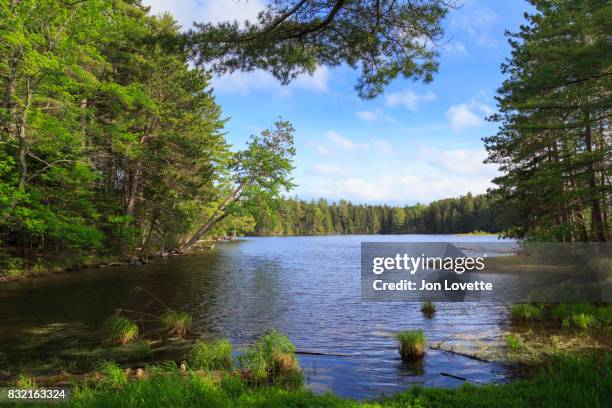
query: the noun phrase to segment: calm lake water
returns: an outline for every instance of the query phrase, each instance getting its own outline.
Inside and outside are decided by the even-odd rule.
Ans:
[[[433,241],[456,242],[492,242],[497,238],[447,235],[339,236],[246,238],[240,241],[219,243],[214,250],[200,256],[159,259],[149,265],[97,269],[47,278],[0,284],[0,350],[7,354],[22,353],[29,358],[48,357],[61,348],[99,344],[98,327],[117,307],[147,311],[155,306],[145,307],[150,298],[132,290],[139,286],[149,290],[173,308],[190,312],[194,317],[193,334],[206,339],[228,337],[237,349],[249,343],[269,328],[276,328],[288,335],[301,353],[299,358],[308,386],[316,392],[331,391],[342,396],[362,399],[401,391],[413,384],[454,387],[464,382],[441,374],[446,373],[483,383],[506,381],[510,374],[499,364],[483,362],[430,349],[421,363],[405,364],[400,360],[393,334],[405,329],[423,329],[429,342],[433,343],[455,333],[474,335],[483,343],[497,341],[508,318],[507,306],[495,303],[439,303],[434,319],[425,319],[419,309],[421,304],[402,302],[365,302],[361,300],[360,281],[360,245],[361,241],[418,242]],[[33,339],[39,341],[37,349],[27,349],[24,344],[33,344]],[[43,328],[59,327],[51,337]]]

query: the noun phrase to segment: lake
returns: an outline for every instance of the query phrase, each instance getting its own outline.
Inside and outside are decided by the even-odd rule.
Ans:
[[[48,357],[62,348],[92,345],[100,342],[98,330],[102,321],[119,308],[147,311],[155,306],[144,307],[151,299],[143,293],[134,293],[134,287],[145,287],[174,309],[189,311],[194,316],[193,335],[207,339],[228,337],[237,349],[248,344],[270,327],[286,333],[296,346],[300,363],[305,372],[307,385],[316,392],[331,391],[341,396],[362,399],[401,391],[413,384],[454,387],[464,382],[440,373],[462,377],[477,383],[505,382],[510,374],[503,366],[429,349],[424,361],[407,365],[401,361],[393,335],[400,330],[423,329],[430,344],[454,335],[472,337],[483,344],[499,342],[501,333],[508,321],[508,309],[504,304],[482,302],[464,303],[438,303],[436,316],[429,320],[422,315],[419,303],[399,302],[366,302],[361,300],[360,279],[360,245],[361,241],[416,242],[492,242],[497,238],[489,236],[425,235],[353,236],[283,237],[257,237],[218,243],[215,249],[201,255],[156,259],[148,265],[93,269],[45,278],[0,284],[0,350],[9,355],[20,353],[29,358]],[[56,331],[51,336],[48,329],[55,327]]]

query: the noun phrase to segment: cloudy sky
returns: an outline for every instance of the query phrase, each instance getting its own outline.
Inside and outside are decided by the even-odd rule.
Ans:
[[[251,134],[271,125],[279,116],[292,122],[296,129],[296,157],[294,177],[298,187],[291,193],[305,199],[323,197],[333,200],[343,198],[362,203],[410,204],[466,194],[485,192],[496,173],[495,167],[481,163],[486,156],[481,138],[495,133],[497,125],[484,121],[495,109],[494,93],[503,79],[499,67],[510,51],[503,30],[517,31],[528,5],[521,0],[505,1],[465,0],[462,8],[451,12],[444,22],[446,33],[439,72],[431,84],[425,85],[402,79],[395,80],[380,97],[367,101],[360,100],[353,89],[358,74],[346,67],[332,69],[320,68],[311,76],[301,77],[284,88],[265,72],[241,73],[215,78],[213,83],[214,91],[226,117],[230,118],[227,124],[228,140],[237,148],[241,148]],[[194,21],[252,20],[265,4],[264,0],[145,0],[155,14],[168,10],[185,29]]]

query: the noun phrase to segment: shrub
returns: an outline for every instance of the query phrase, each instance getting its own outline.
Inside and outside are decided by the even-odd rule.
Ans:
[[[434,303],[428,301],[423,303],[420,310],[426,317],[430,317],[436,312],[436,308]]]
[[[138,327],[135,323],[124,317],[119,315],[115,315],[107,319],[104,325],[104,329],[108,342],[119,344],[126,344],[132,341],[138,337]]]
[[[425,354],[426,342],[424,334],[422,330],[410,330],[406,331],[402,331],[395,336],[399,343],[399,353],[403,361],[413,361],[421,357]]]
[[[163,314],[161,318],[163,326],[167,333],[171,335],[175,335],[179,337],[184,337],[188,331],[192,323],[192,316],[184,312],[180,312],[172,310],[168,310],[167,312]]]
[[[254,345],[247,347],[243,353],[239,357],[240,366],[248,371],[248,376],[247,380],[257,383],[261,383],[265,382],[273,384],[294,387],[300,387],[303,383],[303,376],[295,354],[295,347],[291,342],[288,337],[275,330],[271,330],[262,336]]]
[[[585,330],[596,326],[597,320],[593,315],[584,313],[576,313],[572,315],[572,324],[576,327]]]
[[[560,303],[552,307],[550,314],[553,319],[559,322],[563,322],[565,318],[566,320],[571,314],[571,309],[568,305],[564,303]]]
[[[195,368],[207,370],[230,370],[233,368],[232,347],[231,343],[227,340],[218,340],[210,343],[200,342],[196,342],[191,353],[191,358],[192,364]]]
[[[601,324],[604,328],[609,327],[612,323],[612,306],[602,306],[604,307],[600,307],[597,311],[597,318]]]
[[[597,312],[597,307],[594,305],[590,303],[575,303],[577,304],[573,304],[571,308],[572,314],[582,314],[595,315]]]
[[[541,309],[534,305],[526,303],[514,304],[511,310],[511,316],[513,321],[518,322],[530,322],[541,319]]]
[[[103,361],[98,365],[97,369],[104,378],[104,383],[114,388],[119,388],[125,385],[128,381],[128,377],[125,371],[116,363],[112,361]]]

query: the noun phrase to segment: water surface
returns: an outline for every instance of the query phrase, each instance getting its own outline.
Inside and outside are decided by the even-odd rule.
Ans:
[[[202,255],[159,259],[149,265],[86,270],[82,272],[0,285],[0,351],[7,353],[25,353],[31,358],[49,357],[59,348],[99,344],[99,324],[117,308],[145,310],[154,308],[145,294],[132,291],[136,287],[145,287],[173,308],[190,312],[194,317],[193,334],[203,338],[228,338],[238,348],[251,342],[272,326],[287,334],[301,353],[298,360],[305,371],[308,386],[316,392],[331,391],[342,396],[363,399],[404,390],[413,384],[454,387],[463,382],[440,373],[447,373],[483,383],[505,381],[509,374],[500,364],[483,362],[430,349],[422,362],[407,365],[400,360],[392,334],[405,329],[423,329],[430,344],[453,334],[476,336],[482,342],[496,342],[508,317],[506,306],[494,303],[439,303],[434,319],[426,319],[419,310],[421,304],[402,302],[363,302],[360,296],[360,242],[365,241],[415,242],[432,241],[457,242],[491,242],[495,237],[465,237],[453,235],[400,235],[396,236],[339,236],[246,238],[240,241],[219,243],[214,250]],[[42,339],[46,346],[33,349],[24,346],[43,328],[58,327],[53,336]]]

